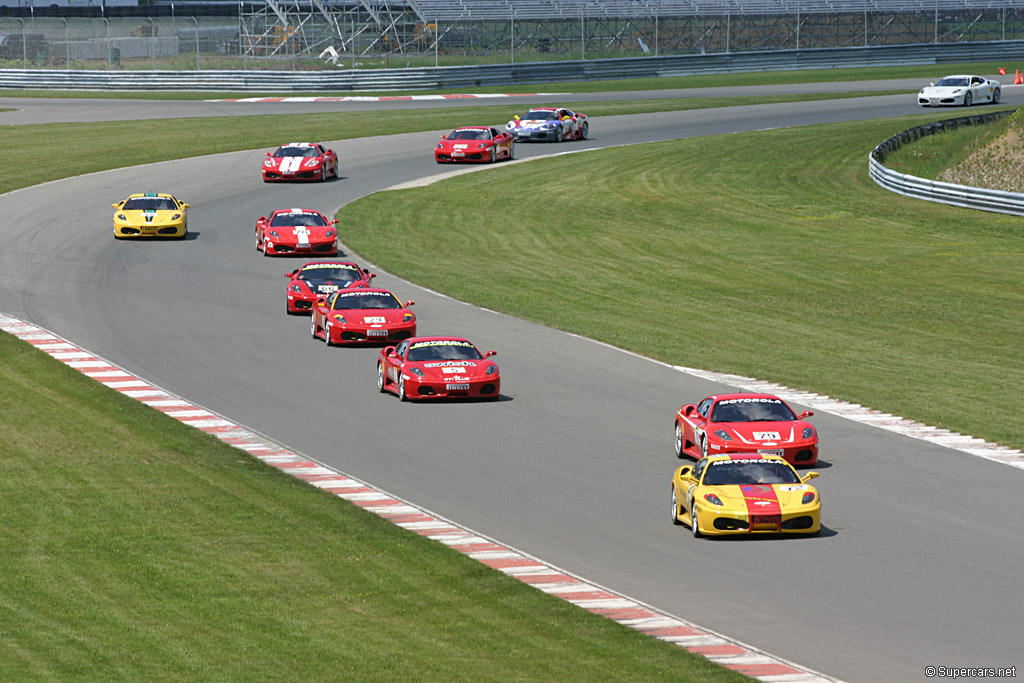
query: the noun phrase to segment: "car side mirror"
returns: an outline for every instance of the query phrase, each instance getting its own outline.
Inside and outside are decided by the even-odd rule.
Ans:
[[[799,416],[798,419],[804,419],[806,418],[814,415],[813,411],[808,410],[804,410]]]
[[[812,479],[818,478],[820,476],[818,472],[814,471],[809,471],[805,475],[801,477],[801,481],[806,482]]]
[[[337,225],[339,222],[339,220],[335,219],[330,220],[330,222],[331,225]]]
[[[408,300],[404,305],[405,309],[406,308],[410,307],[415,304],[415,301],[412,300]]]
[[[316,305],[321,306],[322,306],[326,304],[326,297],[318,297],[316,300]]]
[[[383,353],[386,357],[390,357],[394,355],[395,350],[395,346],[388,346],[383,349]]]
[[[258,221],[266,222],[267,218],[266,216],[262,216],[258,218]]]
[[[441,135],[440,138],[442,140],[446,139],[446,136],[445,135]]]
[[[114,204],[111,204],[112,208],[120,208],[121,204],[116,203],[112,203]]]
[[[271,156],[271,152],[265,152],[265,156],[269,157]]]
[[[367,279],[372,279],[376,277],[376,274],[368,271],[366,271],[365,274]]]
[[[690,466],[683,466],[677,471],[677,476],[681,478],[686,478],[690,477],[693,468]]]
[[[183,209],[189,208],[190,206],[190,204],[186,203],[181,203],[180,207]]]
[[[489,350],[484,354],[484,358],[488,358],[497,355],[497,352],[493,350]]]
[[[690,416],[696,410],[696,406],[691,404],[684,406],[683,411],[683,415]]]

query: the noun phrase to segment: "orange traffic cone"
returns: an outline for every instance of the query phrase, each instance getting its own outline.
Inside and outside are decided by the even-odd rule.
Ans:
[[[1014,85],[1024,84],[1024,77],[1020,74],[1019,70],[1015,70]]]
[[[1001,75],[1006,75],[1006,73],[1005,68],[1001,67],[998,70],[998,74]]]

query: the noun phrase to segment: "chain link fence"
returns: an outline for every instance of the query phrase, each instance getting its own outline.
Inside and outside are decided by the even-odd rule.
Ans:
[[[336,11],[329,4],[294,1],[292,5],[239,3],[237,16],[124,16],[72,17],[28,15],[0,17],[0,69],[122,70],[310,70],[369,69],[547,62],[556,70],[557,62],[631,57],[716,54],[830,48],[941,44],[1024,40],[1024,5],[1017,0],[966,7],[936,3],[929,9],[877,9],[865,2],[861,11],[828,11],[785,13],[730,12],[726,3],[718,14],[662,15],[660,10],[640,16],[557,16],[521,15],[513,8],[504,19],[493,10],[484,17],[424,18],[425,8],[369,13],[355,5]]]

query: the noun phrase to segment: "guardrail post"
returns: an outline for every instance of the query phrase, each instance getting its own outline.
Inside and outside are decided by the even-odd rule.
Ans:
[[[109,21],[105,17],[101,17],[101,18],[105,25],[106,40],[107,48],[108,63],[107,67],[109,71],[112,64],[112,56],[110,36],[110,32]]]
[[[65,62],[66,66],[66,70],[70,70],[70,58],[69,35],[69,28],[68,23],[66,18],[63,18],[64,23],[65,41],[65,49],[66,57]]]
[[[659,20],[658,9],[656,8],[654,17],[655,21],[654,42],[655,49],[654,52],[656,58],[659,54]]]
[[[151,17],[147,17],[151,26],[151,39],[152,61],[152,67],[155,72],[157,70],[156,63],[157,42],[156,35],[157,31],[155,25],[155,23]]]
[[[24,19],[19,17],[19,21],[21,21],[22,26],[22,30],[21,35],[23,47],[23,69],[27,69],[27,49],[26,45],[27,41],[26,28],[26,23]]]
[[[730,51],[731,25],[731,14],[727,9],[726,17],[727,21],[726,28],[727,28],[726,35],[726,42],[725,51],[727,55]]]
[[[198,22],[195,16],[191,16],[195,26],[195,38],[196,60],[196,71],[201,71],[200,61],[199,38],[198,26]]]
[[[434,47],[435,65],[436,69],[439,65],[439,50],[438,46],[439,40],[439,22],[435,17],[434,21],[435,33]]]
[[[510,63],[514,64],[514,24],[515,10],[510,8]]]
[[[585,49],[586,40],[585,31],[585,17],[583,8],[581,5],[581,60],[586,60]]]

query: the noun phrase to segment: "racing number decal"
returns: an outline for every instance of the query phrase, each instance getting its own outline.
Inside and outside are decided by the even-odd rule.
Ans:
[[[304,244],[309,244],[309,239],[310,231],[304,226],[296,226],[293,231],[293,234],[298,238],[298,242]]]

